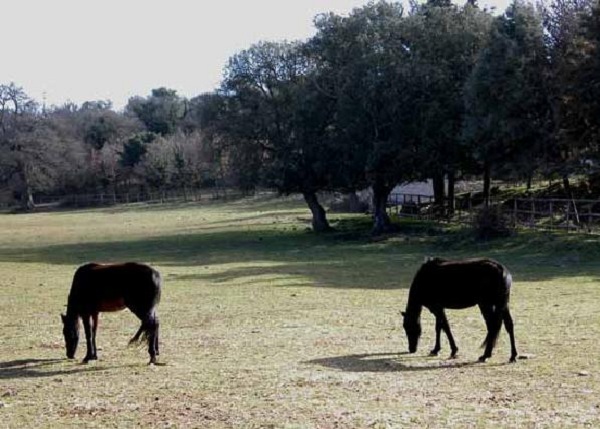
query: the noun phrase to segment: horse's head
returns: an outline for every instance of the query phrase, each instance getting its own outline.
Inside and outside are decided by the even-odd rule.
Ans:
[[[409,345],[409,352],[414,354],[417,350],[419,340],[422,331],[420,321],[420,317],[417,315],[409,315],[402,311],[403,321],[403,326],[406,333]]]
[[[63,333],[65,341],[66,350],[66,354],[69,359],[73,359],[76,351],[79,339],[79,325],[77,317],[72,317],[61,314],[61,317],[63,325]]]

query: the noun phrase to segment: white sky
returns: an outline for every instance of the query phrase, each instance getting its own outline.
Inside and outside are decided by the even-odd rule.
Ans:
[[[163,86],[177,90],[180,95],[190,97],[215,89],[221,78],[223,68],[230,56],[260,40],[288,40],[305,39],[314,34],[313,17],[319,13],[330,11],[347,15],[353,8],[367,4],[366,0],[0,0],[3,39],[0,83],[14,82],[41,103],[45,95],[47,104],[61,104],[69,99],[79,105],[85,100],[111,99],[116,109],[122,108],[132,95],[149,95],[151,89]],[[480,0],[480,6],[491,5],[503,11],[509,0]]]

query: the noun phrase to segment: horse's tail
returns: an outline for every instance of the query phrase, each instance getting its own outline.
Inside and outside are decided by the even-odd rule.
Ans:
[[[502,323],[502,316],[498,319],[499,320],[492,322],[496,324],[486,337],[480,347],[483,348],[487,347],[489,343],[490,344],[492,349],[495,348],[501,329]]]
[[[140,327],[134,336],[129,340],[128,345],[132,345],[138,343],[144,342],[149,343],[152,333],[156,332],[158,324],[157,316],[153,313],[147,319],[143,321]]]
[[[143,341],[147,339],[148,335],[149,335],[147,330],[145,329],[144,325],[142,325],[133,337],[129,340],[128,345],[132,345],[141,341]]]
[[[501,330],[504,317],[506,312],[509,311],[509,306],[510,292],[512,285],[512,276],[508,270],[502,265],[502,281],[505,292],[504,299],[499,304],[495,306],[493,314],[487,317],[492,317],[491,323],[493,324],[492,328],[481,345],[482,348],[488,346],[486,345],[491,344],[492,349],[495,347]]]

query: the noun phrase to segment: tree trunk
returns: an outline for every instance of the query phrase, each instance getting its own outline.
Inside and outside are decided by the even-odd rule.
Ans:
[[[318,232],[324,232],[328,231],[332,229],[329,224],[326,216],[326,212],[319,202],[317,196],[315,192],[303,192],[303,196],[312,213],[312,225],[313,231]]]
[[[19,163],[19,167],[20,169],[19,174],[22,184],[20,194],[20,198],[21,208],[26,211],[30,211],[35,209],[35,205],[33,197],[33,192],[30,183],[28,179],[29,178],[28,169],[28,165],[23,163]]]
[[[21,205],[22,209],[27,211],[31,211],[35,209],[35,205],[31,188],[27,185],[26,184],[21,194]]]
[[[448,174],[448,206],[447,204],[448,214],[450,216],[454,213],[455,207],[455,174],[454,170],[451,170]]]
[[[443,208],[444,204],[445,196],[445,190],[444,175],[440,172],[433,174],[433,184],[434,200],[434,204],[439,208]]]
[[[362,206],[359,198],[355,191],[352,191],[348,193],[348,209],[350,213],[358,213],[362,211]]]
[[[392,227],[390,219],[387,213],[387,201],[392,188],[388,186],[380,185],[373,185],[373,198],[374,220],[374,224],[372,232],[375,235],[391,231]]]
[[[484,206],[489,208],[490,202],[491,180],[491,166],[489,161],[485,161],[484,166],[484,175],[483,192]]]

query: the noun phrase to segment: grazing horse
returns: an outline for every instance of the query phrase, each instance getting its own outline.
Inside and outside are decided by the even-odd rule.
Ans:
[[[155,310],[161,295],[161,277],[159,272],[147,265],[131,262],[115,264],[105,264],[89,263],[78,268],[75,273],[69,295],[66,315],[61,313],[67,358],[74,358],[79,339],[79,319],[82,319],[86,337],[87,353],[83,361],[97,360],[96,337],[99,313],[117,311],[128,308],[141,320],[141,326],[130,342],[130,344],[140,340],[141,335],[148,343],[148,351],[150,355],[150,364],[156,364],[156,357],[159,353],[158,341],[159,323]]]
[[[440,350],[440,336],[442,329],[448,338],[451,349],[451,358],[455,358],[458,351],[444,309],[462,309],[478,305],[487,325],[487,335],[482,346],[486,346],[484,353],[479,359],[480,363],[491,357],[503,322],[510,337],[511,347],[510,362],[515,362],[517,355],[514,334],[514,325],[509,309],[509,301],[512,278],[507,268],[494,260],[483,258],[460,260],[450,260],[439,258],[427,258],[414,277],[409,293],[409,297],[405,312],[402,312],[404,329],[408,338],[410,354],[416,352],[421,331],[420,314],[424,306],[436,317],[436,341],[430,355],[437,355]]]

